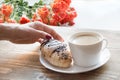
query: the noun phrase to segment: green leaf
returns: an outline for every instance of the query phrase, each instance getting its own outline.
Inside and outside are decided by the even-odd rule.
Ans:
[[[39,3],[39,5],[43,5],[43,1],[41,0],[37,3]]]

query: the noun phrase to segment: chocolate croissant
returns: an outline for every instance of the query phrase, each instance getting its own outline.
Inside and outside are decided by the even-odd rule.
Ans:
[[[67,44],[64,43],[57,40],[51,39],[52,40],[47,40],[42,43],[40,48],[42,56],[50,63],[55,66],[60,67],[70,67],[72,61],[72,57],[69,49],[67,45]]]

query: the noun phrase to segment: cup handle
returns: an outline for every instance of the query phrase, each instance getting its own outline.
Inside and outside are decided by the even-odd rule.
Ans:
[[[102,51],[107,47],[108,43],[107,39],[103,39]]]

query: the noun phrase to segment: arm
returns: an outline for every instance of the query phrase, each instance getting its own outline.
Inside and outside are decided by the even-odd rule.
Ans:
[[[56,32],[56,31],[52,29],[48,26],[42,23],[38,22],[32,22],[30,23],[21,25],[17,24],[0,24],[0,40],[8,40],[14,43],[26,43],[24,44],[29,43],[33,43],[39,40],[47,39],[53,37],[53,38],[58,40],[63,41],[62,37],[57,33]]]

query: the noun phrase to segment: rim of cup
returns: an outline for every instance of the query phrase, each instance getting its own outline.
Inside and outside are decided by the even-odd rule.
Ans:
[[[72,44],[80,46],[84,46],[93,45],[98,43],[102,41],[104,40],[102,39],[104,39],[102,34],[97,32],[89,31],[85,31],[83,32],[79,32],[72,34],[69,38],[68,42]],[[99,37],[99,40],[97,42],[90,44],[77,44],[72,42],[72,40],[78,36],[80,36],[81,35],[94,35]]]

